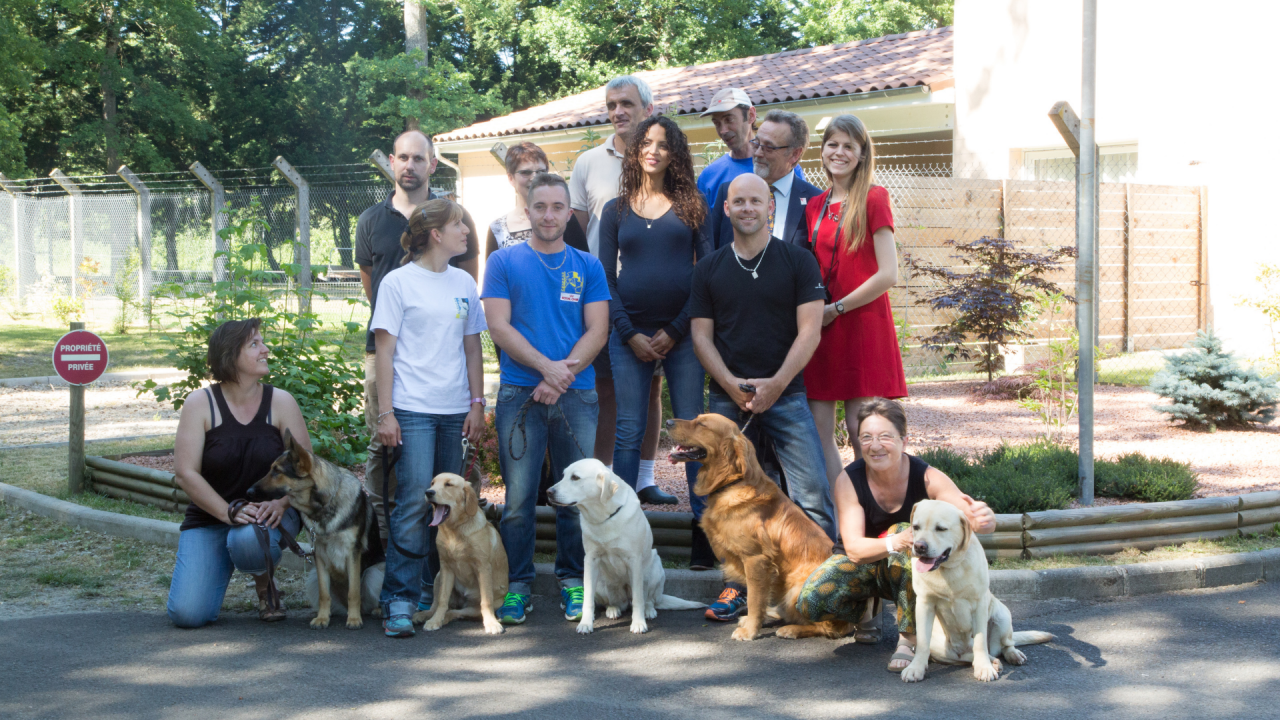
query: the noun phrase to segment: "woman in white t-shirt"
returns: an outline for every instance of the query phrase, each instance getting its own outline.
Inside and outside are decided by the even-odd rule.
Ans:
[[[475,281],[466,272],[448,265],[450,259],[466,251],[468,231],[461,206],[447,199],[433,199],[415,208],[400,242],[407,253],[402,265],[381,281],[371,326],[375,333],[378,392],[378,435],[385,448],[401,447],[402,454],[395,466],[397,482],[381,601],[385,633],[390,637],[411,637],[414,633],[412,617],[425,581],[429,584],[438,568],[434,526],[444,518],[428,517],[429,504],[424,495],[434,476],[442,472],[459,472],[463,458],[462,439],[478,442],[484,423],[483,376],[480,333],[487,328]],[[432,556],[426,564],[401,552]]]

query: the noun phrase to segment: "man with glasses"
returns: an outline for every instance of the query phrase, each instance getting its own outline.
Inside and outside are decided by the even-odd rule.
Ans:
[[[716,195],[722,186],[739,175],[753,172],[753,148],[750,143],[755,138],[757,113],[747,93],[742,88],[723,88],[713,96],[711,103],[701,117],[710,116],[719,137],[729,151],[706,166],[698,175],[697,188],[704,196],[709,207],[714,207]],[[794,172],[798,179],[804,180],[803,172],[797,163]]]
[[[763,429],[773,441],[775,451],[787,478],[787,491],[792,500],[835,541],[835,513],[820,439],[806,399],[802,371],[819,343],[825,295],[817,262],[808,249],[770,237],[767,221],[776,212],[768,185],[756,175],[741,175],[726,185],[726,202],[716,209],[727,214],[732,232],[731,242],[699,262],[695,268],[689,310],[695,352],[711,380],[707,410]],[[725,621],[737,618],[746,606],[745,587],[730,583],[706,613],[707,619]],[[705,499],[691,494],[695,515],[700,515]]]
[[[768,184],[774,200],[775,210],[766,221],[772,237],[808,249],[809,237],[805,207],[809,199],[821,194],[821,190],[796,175],[795,171],[806,149],[809,133],[807,123],[795,113],[781,110],[771,110],[765,117],[759,129],[747,144],[751,149],[753,172]],[[728,182],[720,186],[715,201],[710,204],[706,229],[707,234],[717,249],[733,242],[733,228],[722,210],[728,195]]]

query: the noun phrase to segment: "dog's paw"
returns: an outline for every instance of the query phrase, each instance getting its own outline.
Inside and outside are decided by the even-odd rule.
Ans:
[[[647,622],[643,619],[633,619],[633,620],[630,626],[630,632],[634,634],[642,634],[647,632],[648,630]]]
[[[363,621],[361,617],[357,615],[358,616],[348,616],[346,620],[346,628],[354,630],[361,629],[363,626]]]
[[[444,626],[443,617],[440,620],[428,619],[424,623],[422,627],[424,631],[432,632],[440,629]]]
[[[751,641],[757,638],[758,631],[746,627],[740,626],[733,632],[732,637],[734,640],[741,641]]]
[[[605,617],[609,619],[616,619],[622,616],[622,608],[618,606],[611,606],[606,606]]]
[[[738,627],[741,628],[746,626],[748,616],[745,614],[738,616],[737,623]]]
[[[1004,649],[1003,654],[1004,659],[1012,665],[1022,665],[1026,663],[1027,659],[1026,655],[1015,647],[1012,646]]]
[[[584,617],[578,624],[576,628],[577,633],[582,634],[591,634],[594,630],[594,625],[592,620],[585,617],[585,614]]]
[[[484,629],[487,634],[495,635],[504,633],[505,629],[501,622],[497,621],[496,618],[492,619],[485,618],[484,623]]]
[[[786,625],[776,629],[776,636],[780,638],[791,639],[797,639],[801,637],[800,626],[796,625]]]
[[[901,679],[905,682],[920,682],[925,678],[927,666],[927,663],[919,663],[913,662],[901,671]]]
[[[974,676],[978,681],[987,682],[995,681],[999,676],[999,669],[993,664],[986,664],[982,665],[974,664]]]
[[[657,611],[653,604],[646,604],[644,615],[646,619],[653,619],[657,617]]]
[[[426,623],[431,616],[431,612],[428,610],[415,611],[412,617],[412,622],[416,625]]]
[[[328,627],[330,620],[329,616],[318,616],[310,621],[310,626],[314,629],[323,629]]]

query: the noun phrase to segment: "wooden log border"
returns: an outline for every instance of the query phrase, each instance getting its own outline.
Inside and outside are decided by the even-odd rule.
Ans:
[[[989,559],[1111,554],[1128,549],[1146,550],[1193,541],[1276,532],[1280,523],[1280,491],[1269,491],[1229,497],[996,515],[996,533],[975,536]],[[170,512],[183,513],[189,498],[178,486],[172,474],[121,461],[123,456],[103,457],[90,456],[84,459],[91,489],[106,496],[147,504]],[[691,513],[644,511],[653,531],[655,547],[664,558],[689,557],[693,518]],[[536,508],[536,551],[555,552],[555,508],[540,506]],[[172,451],[162,450],[139,455],[164,455]]]

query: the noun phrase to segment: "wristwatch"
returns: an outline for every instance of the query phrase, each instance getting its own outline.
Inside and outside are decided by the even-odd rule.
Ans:
[[[482,396],[483,397],[476,397],[471,399],[470,404],[481,404],[482,409],[486,407],[487,403],[486,398]]]
[[[838,315],[843,315],[845,312],[845,308],[842,301],[838,301],[833,305],[837,311]]]

